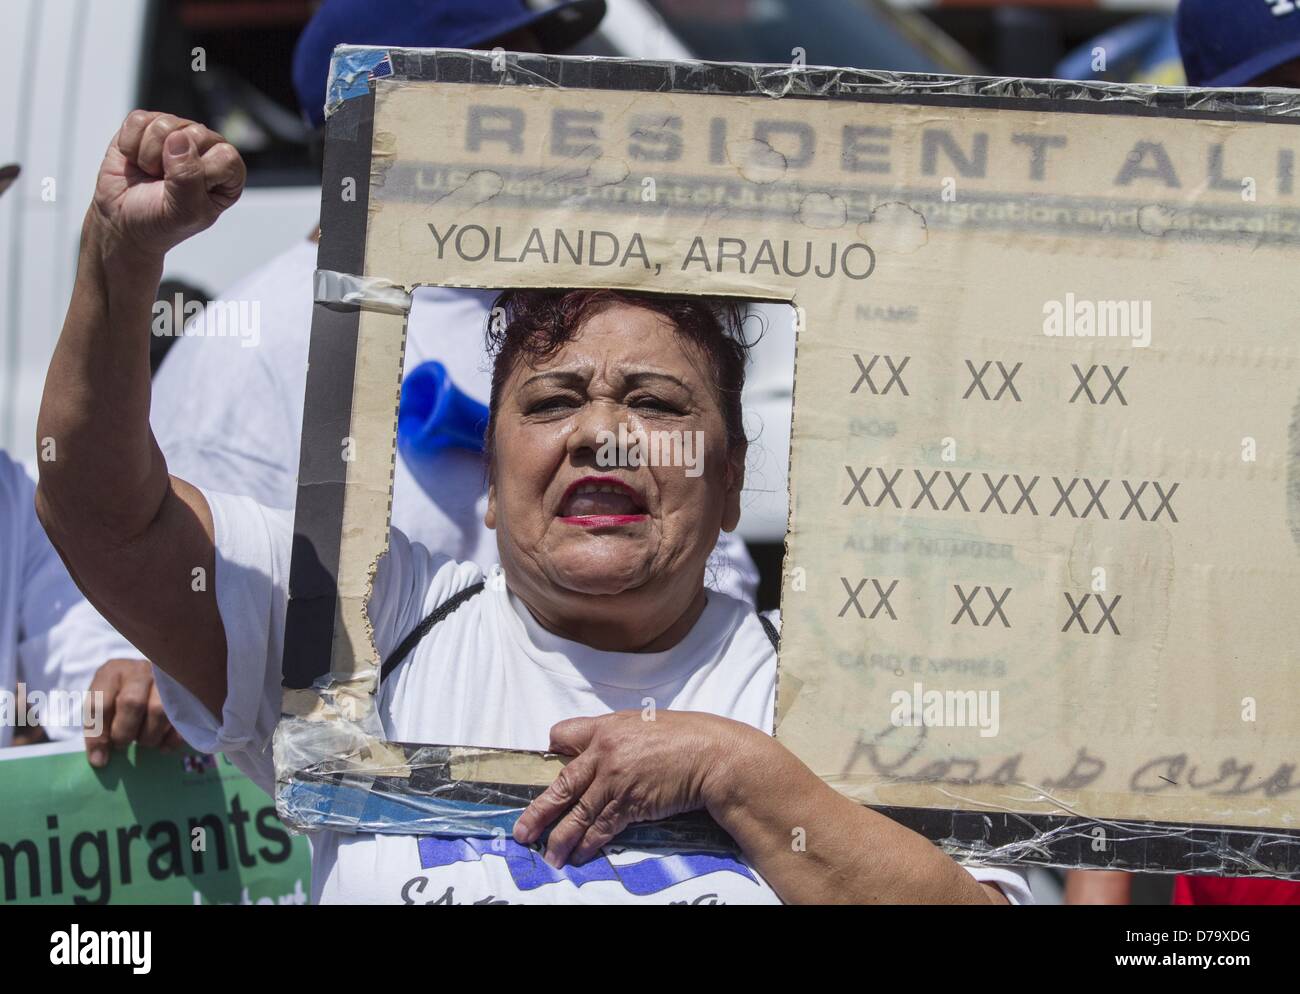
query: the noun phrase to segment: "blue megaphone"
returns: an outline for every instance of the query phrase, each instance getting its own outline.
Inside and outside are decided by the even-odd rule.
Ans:
[[[399,407],[398,442],[413,454],[431,456],[451,446],[482,453],[489,414],[488,408],[462,393],[451,380],[444,365],[437,361],[426,361],[405,376],[402,386]]]

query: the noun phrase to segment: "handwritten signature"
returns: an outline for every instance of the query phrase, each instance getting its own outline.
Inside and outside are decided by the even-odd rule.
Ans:
[[[845,771],[849,772],[863,758],[874,773],[909,782],[938,782],[999,785],[1021,783],[1030,778],[1020,772],[1025,754],[1019,753],[990,759],[953,755],[937,758],[920,757],[929,730],[926,726],[896,727],[891,725],[870,739],[861,736]],[[1135,793],[1152,794],[1183,790],[1203,792],[1212,796],[1260,795],[1273,798],[1300,790],[1296,763],[1281,763],[1273,770],[1229,756],[1215,766],[1194,761],[1187,752],[1158,756],[1142,763],[1129,776],[1129,790]],[[1107,769],[1107,763],[1085,746],[1078,748],[1068,769],[1056,777],[1032,777],[1044,790],[1079,790],[1093,785]],[[885,746],[893,754],[899,733],[914,735],[916,740],[896,759],[886,759]]]

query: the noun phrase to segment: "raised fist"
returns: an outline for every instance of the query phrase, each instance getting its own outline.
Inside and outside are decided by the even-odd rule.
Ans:
[[[180,242],[212,225],[224,210],[236,202],[243,189],[246,171],[238,151],[220,135],[197,123],[165,113],[136,110],[129,114],[108,148],[98,175],[92,210],[114,235],[137,251],[161,255]]]

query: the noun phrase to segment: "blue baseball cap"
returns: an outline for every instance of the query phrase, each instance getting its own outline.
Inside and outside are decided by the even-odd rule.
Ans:
[[[1177,35],[1188,83],[1195,86],[1228,87],[1241,86],[1289,61],[1300,57],[1300,4],[1291,0],[1181,0],[1177,13]]]
[[[606,0],[570,0],[541,10],[531,8],[521,0],[324,0],[298,39],[293,56],[292,79],[304,115],[315,127],[323,126],[325,95],[332,51],[340,44],[412,47],[479,48],[519,29],[532,28],[545,51],[555,53],[570,47],[595,30],[606,12]]]

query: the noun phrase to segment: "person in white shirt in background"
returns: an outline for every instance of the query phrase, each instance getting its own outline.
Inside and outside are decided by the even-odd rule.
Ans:
[[[28,709],[35,708],[32,717],[44,717],[39,728],[53,741],[84,733],[88,757],[94,767],[105,766],[112,748],[123,748],[132,741],[173,750],[182,743],[164,714],[149,663],[86,602],[37,521],[34,503],[35,484],[25,469],[0,450],[0,748],[13,744],[19,727],[27,738],[35,731],[27,724]],[[21,175],[18,164],[0,166],[0,195]]]
[[[179,747],[180,738],[167,721],[156,689],[128,677],[149,665],[139,658],[140,654],[102,619],[77,588],[37,519],[34,502],[35,483],[21,466],[0,451],[0,748],[13,744],[16,728],[28,728],[28,716],[16,713],[19,686],[49,739],[59,740],[85,732],[93,766],[105,765],[109,748],[137,740],[151,746]],[[88,694],[97,671],[103,671],[102,685],[112,679],[123,691],[104,695],[103,711]]]
[[[202,487],[247,496],[272,508],[294,508],[312,314],[318,231],[228,290],[209,307],[256,303],[261,325],[255,337],[183,337],[169,352],[154,379],[151,425],[172,473]],[[403,0],[376,5],[360,0],[328,0],[304,30],[295,52],[294,76],[304,116],[321,128],[329,62],[334,46],[343,43],[492,49],[496,45],[515,51],[551,51],[577,42],[598,25],[605,4],[592,0],[571,7],[582,17],[564,22],[565,9],[527,12],[521,0],[494,0],[489,4],[459,0]],[[490,570],[498,561],[495,537],[483,523],[487,507],[485,467],[481,454],[453,447],[418,461],[399,443],[392,506],[392,525],[431,551]],[[458,389],[483,404],[487,400],[491,362],[484,349],[484,332],[495,292],[432,287],[416,289],[409,315],[404,371],[408,374],[428,359],[442,362]],[[711,588],[753,602],[758,587],[758,571],[740,536],[722,533],[705,580]]]
[[[505,583],[484,585],[479,567],[432,554],[393,529],[367,605],[377,650],[389,660],[376,704],[387,740],[557,751],[573,758],[519,817],[509,840],[320,831],[313,836],[313,897],[318,901],[408,903],[1018,903],[1032,901],[1023,877],[1008,869],[958,865],[928,840],[832,789],[773,737],[777,655],[773,625],[742,600],[705,588],[705,568],[719,532],[738,526],[747,446],[740,407],[746,360],[735,304],[614,291],[529,290],[505,298],[505,326],[496,336],[487,441],[490,527],[495,528]],[[292,523],[290,514],[172,477],[152,434],[146,320],[169,249],[210,226],[242,193],[245,166],[234,148],[200,124],[139,110],[130,114],[106,154],[85,223],[76,285],[47,379],[37,430],[85,455],[42,464],[37,507],[42,522],[95,604],[154,660],[168,714],[193,745],[223,751],[266,787],[274,775],[269,742],[279,716]],[[604,466],[600,438],[617,424],[632,431],[701,432],[713,454],[697,477],[675,465]],[[737,844],[739,854],[612,845],[626,826],[698,810],[706,811]],[[396,656],[393,648],[454,597],[456,609]],[[189,584],[196,565],[215,579],[202,591]]]

